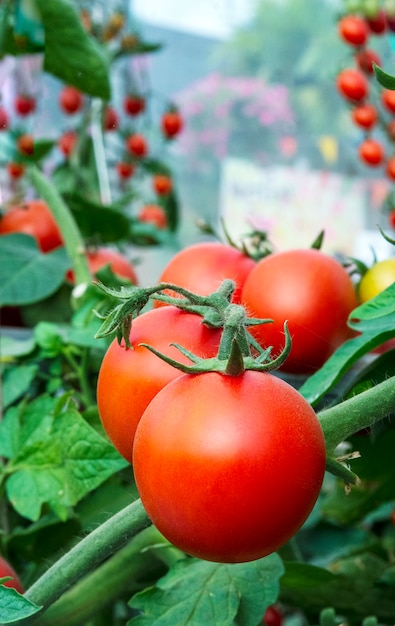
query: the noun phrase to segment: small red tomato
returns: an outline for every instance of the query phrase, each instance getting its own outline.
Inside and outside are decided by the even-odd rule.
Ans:
[[[76,145],[77,141],[77,132],[73,130],[68,130],[63,133],[60,137],[58,142],[58,146],[59,150],[63,153],[65,157],[69,157],[73,151]]]
[[[24,175],[25,171],[25,167],[23,164],[14,162],[9,162],[11,163],[7,163],[7,170],[10,177],[10,178],[14,179],[18,179],[22,177]]]
[[[365,20],[357,15],[346,15],[338,22],[338,31],[341,38],[348,44],[355,46],[361,46],[365,44],[369,35],[369,29]]]
[[[390,180],[395,180],[395,155],[387,160],[386,165],[385,172],[388,178],[392,179]]]
[[[366,164],[370,166],[376,166],[380,165],[383,161],[385,156],[383,145],[378,141],[372,138],[368,138],[363,141],[360,145],[358,151],[360,159]]]
[[[12,207],[0,220],[0,234],[19,233],[24,233],[33,236],[36,240],[38,245],[43,252],[48,252],[64,244],[58,225],[46,203],[41,200],[31,200],[19,206]]]
[[[14,107],[17,114],[24,117],[34,112],[36,108],[36,101],[34,97],[24,94],[20,94],[15,97],[14,103]]]
[[[145,111],[146,103],[145,98],[138,94],[134,94],[132,93],[125,96],[124,101],[124,110],[127,115],[134,117],[139,115]]]
[[[9,118],[6,110],[2,107],[0,107],[0,131],[7,130],[9,126]]]
[[[82,93],[77,89],[74,86],[68,85],[61,90],[59,97],[59,104],[64,113],[71,115],[76,113],[82,109],[84,100]]]
[[[170,177],[166,175],[162,174],[158,174],[153,176],[152,183],[154,191],[159,195],[167,195],[171,191],[172,187],[172,181]]]
[[[126,138],[125,145],[130,154],[140,157],[146,157],[148,150],[148,146],[147,142],[145,138],[141,133],[135,133]]]
[[[94,275],[101,269],[108,265],[114,274],[129,280],[134,284],[138,283],[137,275],[131,263],[124,255],[117,251],[103,246],[87,252],[87,259],[89,268],[92,275]],[[75,278],[73,270],[69,270],[66,275],[66,279],[70,282],[74,282]]]
[[[379,9],[374,16],[365,17],[366,22],[370,31],[376,35],[382,35],[387,29],[387,18],[386,13],[384,9]]]
[[[147,204],[142,206],[139,212],[137,217],[140,222],[152,224],[159,229],[163,229],[167,228],[168,223],[166,214],[164,210],[161,206],[154,204]]]
[[[118,129],[119,125],[119,119],[117,111],[111,106],[107,106],[104,113],[104,131],[113,131]]]
[[[264,615],[263,622],[263,626],[282,626],[283,622],[283,615],[276,607],[272,605],[267,608]]]
[[[23,134],[18,138],[17,142],[18,148],[21,153],[26,155],[30,155],[34,154],[34,140],[32,135],[28,134]]]
[[[13,588],[21,594],[24,594],[24,589],[20,580],[17,574],[14,569],[11,565],[4,557],[0,556],[0,578],[12,577],[12,580],[9,580],[3,583],[4,586],[11,588]]]
[[[389,211],[388,216],[388,222],[390,226],[394,231],[395,229],[395,209],[393,209]]]
[[[395,113],[395,90],[383,89],[382,93],[381,94],[381,101],[383,105],[389,112],[394,113]]]
[[[369,84],[363,73],[352,68],[346,68],[339,73],[336,81],[337,87],[341,95],[342,95],[349,100],[358,102],[366,98],[369,92]]]
[[[179,112],[173,109],[170,109],[162,115],[161,122],[161,127],[162,131],[166,138],[170,139],[174,137],[180,133],[183,127],[183,120]]]
[[[373,63],[380,66],[381,64],[381,59],[377,52],[373,50],[364,48],[358,52],[355,56],[356,63],[359,69],[366,74],[371,75],[374,73],[373,67]]]
[[[386,129],[390,140],[395,142],[395,119],[394,119],[387,125],[387,129]]]
[[[355,124],[364,129],[370,129],[376,124],[378,117],[377,110],[375,106],[369,103],[364,103],[357,106],[351,110],[352,121],[353,120]]]
[[[134,173],[135,169],[135,165],[129,162],[123,161],[121,161],[116,163],[116,167],[118,174],[119,178],[123,180],[129,179]]]

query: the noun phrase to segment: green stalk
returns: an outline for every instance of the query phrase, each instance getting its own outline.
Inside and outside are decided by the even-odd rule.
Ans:
[[[151,523],[140,500],[136,500],[106,521],[84,538],[47,570],[26,592],[25,597],[37,605],[47,608],[76,583],[111,555],[122,547],[133,537]],[[29,619],[23,621],[24,626],[33,622],[40,616],[36,614]]]
[[[318,415],[325,437],[328,452],[332,452],[338,444],[345,440],[353,434],[383,419],[395,410],[395,377],[392,377],[371,388],[343,402],[328,409],[321,411]]]
[[[74,269],[76,284],[90,284],[92,279],[85,253],[85,244],[78,227],[68,207],[52,182],[46,177],[42,173],[36,166],[31,166],[30,171],[30,176],[33,184],[40,196],[48,205],[61,231],[66,250],[71,260]]]

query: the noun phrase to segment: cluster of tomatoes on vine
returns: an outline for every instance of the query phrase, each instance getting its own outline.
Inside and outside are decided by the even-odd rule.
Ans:
[[[342,15],[338,22],[338,31],[340,39],[350,48],[354,62],[337,73],[336,83],[338,91],[347,102],[350,108],[351,120],[365,134],[358,148],[358,157],[363,164],[373,168],[380,167],[389,183],[395,182],[395,91],[381,87],[375,79],[374,65],[381,67],[382,59],[371,43],[373,37],[382,37],[389,33],[395,33],[395,14],[391,14],[377,4],[375,12],[367,14],[357,8],[355,12]],[[395,228],[395,210],[390,205],[389,210],[390,225]]]

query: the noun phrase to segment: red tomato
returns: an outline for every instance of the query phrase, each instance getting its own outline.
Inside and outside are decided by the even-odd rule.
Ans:
[[[73,151],[76,145],[78,137],[77,132],[73,130],[66,130],[60,137],[58,141],[58,146],[59,150],[63,153],[65,157],[69,157]]]
[[[15,162],[11,162],[6,165],[8,173],[10,177],[10,178],[15,179],[15,180],[20,178],[24,175],[25,171],[25,167],[23,164]]]
[[[376,35],[381,35],[386,32],[387,26],[387,18],[386,13],[384,9],[379,9],[376,14],[370,17],[365,18],[367,24],[370,31]]]
[[[352,118],[355,124],[364,129],[370,130],[377,122],[378,116],[377,110],[375,106],[369,103],[363,103],[353,108],[351,112]]]
[[[381,94],[381,100],[383,105],[389,112],[394,113],[395,113],[395,91],[387,89],[383,89],[382,93]]]
[[[340,72],[337,77],[337,88],[342,95],[349,100],[358,102],[366,98],[369,92],[369,85],[366,78],[362,72],[352,68],[347,68]]]
[[[6,234],[18,232],[27,234],[33,236],[37,241],[38,246],[44,252],[48,252],[64,244],[61,233],[55,220],[50,210],[44,201],[40,200],[31,200],[19,206],[12,207],[0,220],[0,234]]]
[[[138,280],[134,268],[127,258],[119,252],[106,247],[100,247],[96,249],[88,251],[87,258],[90,272],[94,275],[101,269],[107,265],[109,265],[114,274],[129,280],[134,284],[138,284]],[[73,270],[69,270],[66,275],[67,280],[74,283],[75,279]]]
[[[388,222],[392,229],[395,230],[395,209],[393,209],[389,211],[388,216]]]
[[[128,179],[134,174],[135,170],[135,165],[129,162],[121,161],[116,163],[116,168],[119,178],[124,180]]]
[[[1,556],[0,557],[0,578],[11,576],[14,580],[10,580],[3,583],[4,586],[16,589],[20,594],[24,594],[24,590],[20,580],[14,569],[8,561]]]
[[[145,102],[145,98],[138,94],[127,94],[124,99],[124,110],[126,114],[134,117],[144,112],[146,103]]]
[[[288,321],[292,342],[291,352],[282,368],[285,371],[302,374],[319,369],[340,344],[353,335],[347,325],[347,319],[350,313],[357,305],[357,299],[353,283],[346,271],[338,261],[316,249],[295,249],[272,254],[259,261],[247,278],[242,291],[242,301],[251,317],[274,319],[274,322],[251,327],[250,331],[261,345],[265,347],[273,346],[273,353],[278,355],[284,344],[284,322]]]
[[[255,266],[255,261],[230,245],[218,242],[203,242],[194,244],[183,249],[174,255],[161,274],[159,282],[168,282],[187,289],[201,295],[207,295],[216,290],[225,279],[231,279],[235,281],[236,287],[232,301],[239,304],[241,295],[241,289],[247,276]],[[155,300],[154,306],[162,306],[164,303]]]
[[[338,31],[341,38],[347,43],[354,46],[361,46],[365,44],[369,35],[369,28],[365,20],[361,17],[357,15],[346,15],[338,22]]]
[[[264,626],[282,626],[283,622],[283,616],[281,612],[274,606],[269,606],[265,612],[264,616],[263,621]]]
[[[395,156],[394,156],[390,158],[389,158],[386,164],[386,174],[391,180],[395,180]]]
[[[126,148],[130,154],[134,156],[141,157],[145,157],[148,151],[148,145],[146,140],[144,136],[138,133],[135,133],[126,138]]]
[[[34,154],[34,140],[32,135],[26,133],[22,135],[18,138],[17,143],[18,148],[21,153],[26,155],[30,155]]]
[[[173,138],[180,133],[183,127],[183,120],[180,114],[177,110],[170,109],[164,113],[161,120],[161,127],[162,131],[166,138],[170,139]]]
[[[133,440],[137,425],[146,407],[159,390],[176,378],[182,375],[180,371],[163,361],[140,344],[147,343],[163,353],[184,363],[190,363],[171,343],[176,342],[200,356],[216,356],[222,331],[207,328],[202,322],[199,316],[181,311],[175,307],[170,306],[160,309],[151,310],[138,316],[133,322],[130,337],[134,349],[126,349],[115,340],[110,345],[103,359],[99,373],[97,389],[97,399],[99,414],[104,428],[113,444],[126,459],[131,463]]]
[[[9,126],[9,119],[7,111],[2,107],[0,107],[0,131],[7,130]]]
[[[167,228],[168,223],[166,214],[164,210],[161,206],[154,204],[147,204],[142,206],[137,216],[139,221],[145,223],[153,224],[156,228],[161,229]]]
[[[20,94],[15,97],[14,103],[14,107],[17,114],[24,117],[35,111],[36,107],[36,101],[34,97],[28,95]]]
[[[241,375],[231,376],[213,372],[195,375],[183,375],[163,388],[153,399],[143,414],[136,431],[133,452],[133,465],[137,488],[148,515],[157,528],[171,543],[191,556],[217,562],[242,562],[258,559],[273,552],[283,545],[299,530],[311,511],[319,494],[325,470],[325,443],[321,427],[313,409],[295,389],[278,377],[266,373],[246,371]]]
[[[383,161],[385,156],[383,145],[377,140],[371,138],[367,138],[360,144],[358,152],[361,160],[366,164],[370,166],[376,166],[380,165]]]
[[[111,106],[107,106],[105,110],[104,117],[104,130],[107,131],[113,131],[118,129],[119,123],[119,119],[117,111],[112,107]]]
[[[63,112],[69,115],[75,114],[81,110],[83,106],[84,100],[82,93],[77,89],[74,86],[68,85],[61,90],[59,97],[59,105]]]
[[[373,67],[373,63],[374,63],[380,66],[381,64],[381,59],[376,51],[364,48],[358,52],[355,56],[355,60],[359,69],[366,74],[371,75],[374,73]]]
[[[171,190],[173,185],[172,180],[169,176],[162,174],[158,174],[153,176],[152,183],[154,191],[159,195],[164,195],[168,194]]]

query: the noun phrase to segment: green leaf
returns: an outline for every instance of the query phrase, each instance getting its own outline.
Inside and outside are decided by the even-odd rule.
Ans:
[[[379,84],[385,88],[392,90],[395,90],[395,77],[389,74],[380,68],[377,64],[374,63],[372,64],[375,76]]]
[[[64,249],[60,248],[48,253],[41,253],[35,239],[28,235],[20,233],[14,233],[7,235],[1,235],[0,240],[0,263],[2,274],[2,287],[0,293],[0,305],[17,305],[28,304],[46,298],[57,290],[63,282],[65,274],[70,265],[70,261]]]
[[[7,624],[12,623],[15,621],[24,619],[38,612],[41,608],[31,602],[26,598],[20,594],[14,589],[0,585],[0,620],[1,624]]]
[[[88,95],[101,98],[107,101],[111,99],[111,89],[109,77],[109,62],[102,48],[87,32],[83,27],[79,16],[74,7],[66,0],[36,0],[36,4],[40,13],[45,31],[45,43],[44,70],[54,75],[67,84],[72,85]]]
[[[0,453],[11,459],[5,469],[7,476],[6,490],[9,500],[19,514],[31,520],[37,520],[40,516],[43,504],[47,504],[58,517],[63,520],[67,519],[69,507],[73,506],[87,494],[116,472],[128,464],[113,447],[90,426],[86,422],[69,402],[59,413],[56,408],[58,401],[43,395],[27,405],[10,408],[0,426]]]
[[[7,408],[17,400],[25,395],[29,389],[37,373],[38,366],[34,364],[28,365],[19,365],[14,368],[6,368],[3,375],[2,386],[2,400],[3,408]]]
[[[87,239],[95,240],[97,239],[102,242],[114,242],[127,237],[129,228],[129,218],[118,210],[110,206],[104,206],[98,203],[88,201],[79,194],[75,192],[67,197],[67,202],[80,229],[83,235]]]
[[[172,569],[152,587],[134,596],[130,603],[132,608],[142,611],[141,615],[131,620],[129,624],[139,626],[201,626],[201,624],[214,624],[218,626],[232,626],[237,618],[237,624],[245,626],[256,626],[268,606],[276,601],[279,589],[279,579],[283,572],[282,561],[276,553],[267,557],[253,562],[237,564],[221,564],[187,558],[176,562]]]
[[[24,333],[24,329],[14,337],[11,333],[7,335],[7,331],[3,328],[0,337],[0,353],[3,359],[8,357],[16,357],[28,355],[34,350],[35,342],[32,332],[28,330]]]

